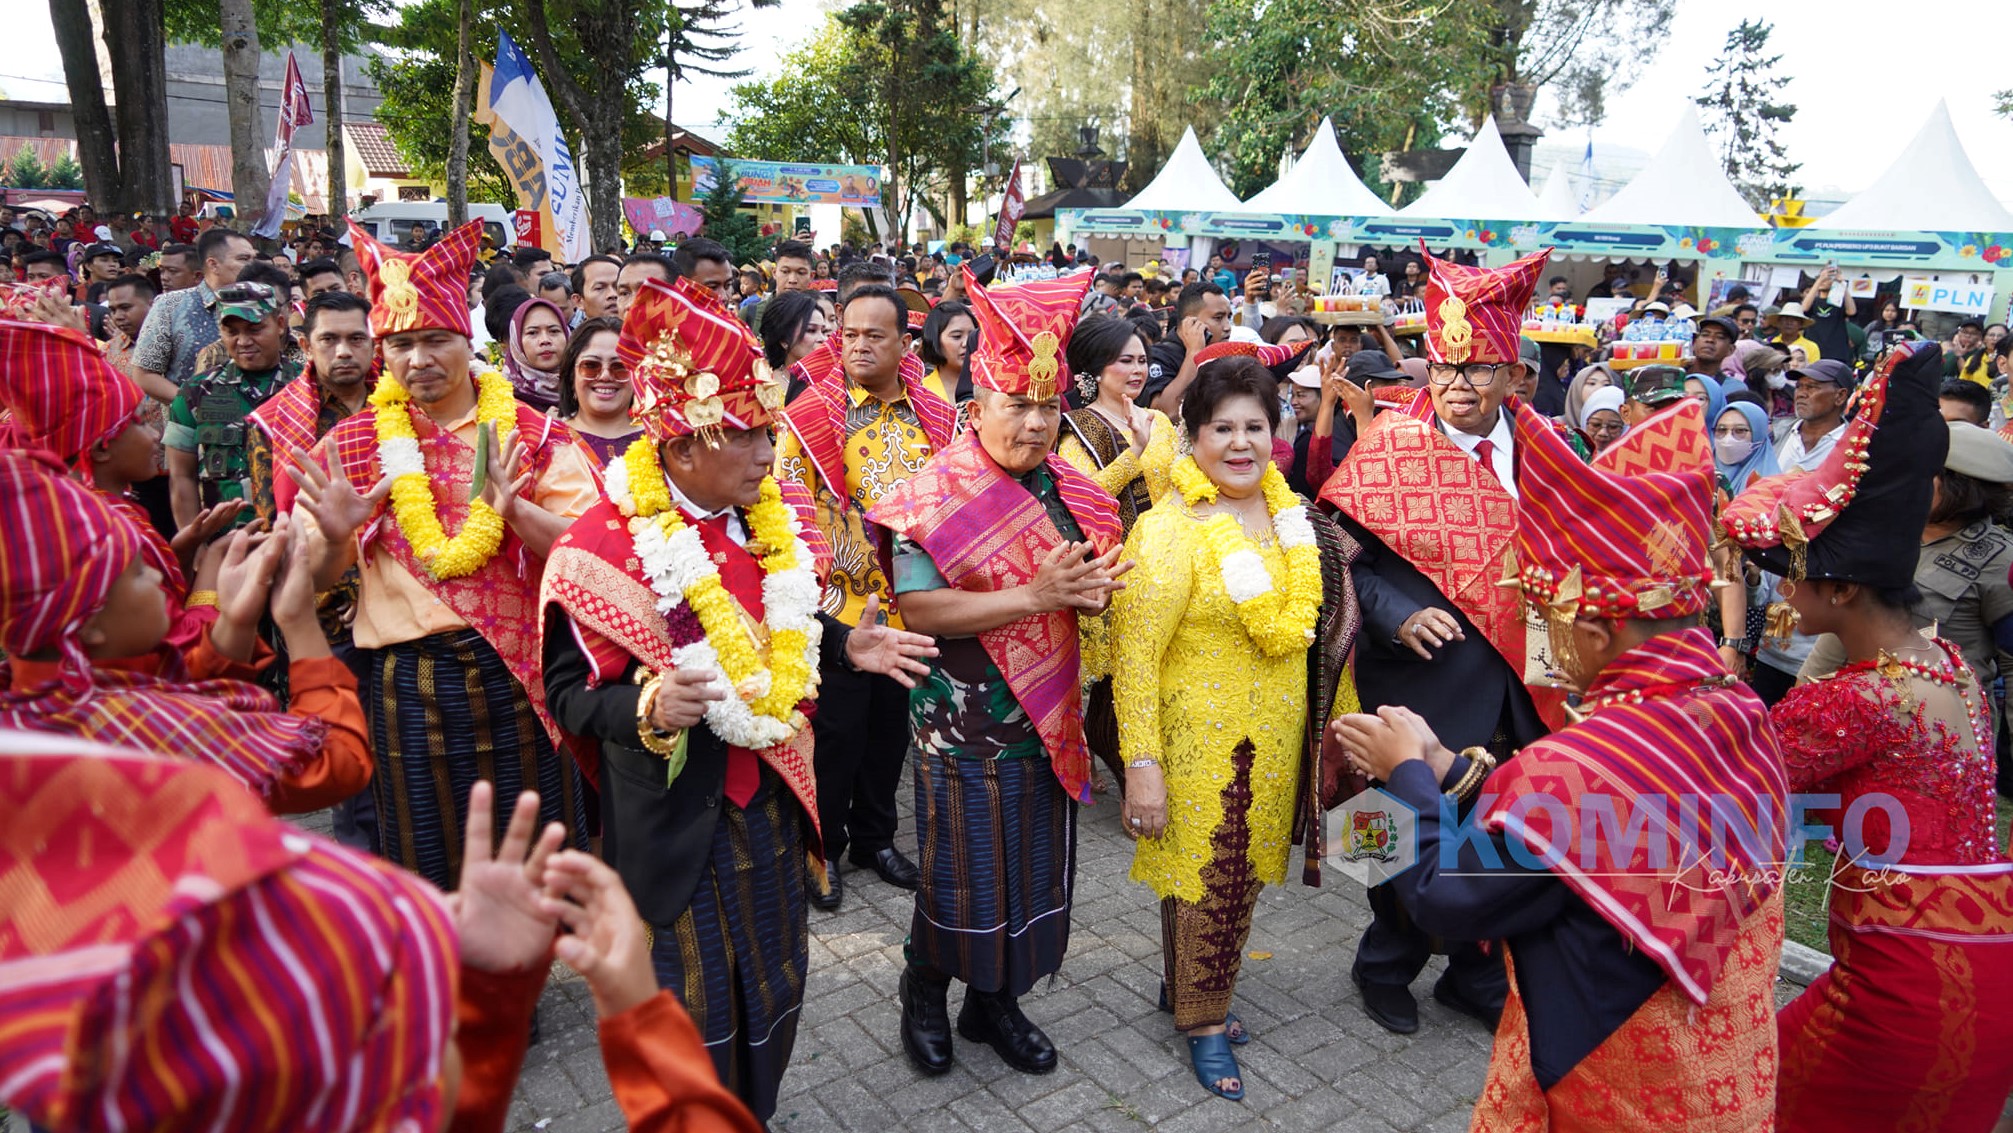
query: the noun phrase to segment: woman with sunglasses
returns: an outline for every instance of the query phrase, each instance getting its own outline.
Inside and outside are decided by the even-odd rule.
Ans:
[[[622,323],[611,316],[585,320],[574,331],[561,358],[558,412],[602,468],[619,457],[641,430],[630,417],[633,394],[627,366],[617,353]]]

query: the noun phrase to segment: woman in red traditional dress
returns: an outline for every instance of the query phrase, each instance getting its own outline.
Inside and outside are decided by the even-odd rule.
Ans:
[[[1836,633],[1849,662],[1829,676],[1796,687],[1772,710],[1793,792],[1835,796],[1838,808],[1811,812],[1844,840],[1830,892],[1832,968],[1779,1014],[1778,1126],[1784,1130],[1992,1129],[2013,1086],[2013,870],[1995,836],[1991,708],[1957,647],[1911,625],[1917,546],[1949,437],[1936,409],[1941,353],[1934,347],[1894,349],[1859,398],[1858,412],[1832,455],[1813,475],[1762,480],[1729,505],[1722,524],[1761,566],[1786,578],[1781,591],[1806,633]]]

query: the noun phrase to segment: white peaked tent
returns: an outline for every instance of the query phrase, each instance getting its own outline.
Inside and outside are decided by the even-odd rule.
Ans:
[[[1627,185],[1579,219],[1589,224],[1670,225],[1731,228],[1760,228],[1766,225],[1728,181],[1703,132],[1695,109],[1688,105],[1662,147]]]
[[[1246,212],[1322,216],[1389,216],[1393,210],[1362,183],[1341,152],[1331,120],[1324,117],[1308,147],[1295,164],[1278,181],[1249,200],[1243,207]]]
[[[1425,219],[1479,219],[1495,221],[1559,221],[1567,218],[1542,204],[1512,163],[1491,115],[1444,178],[1432,184],[1418,200],[1396,213],[1399,217]]]
[[[1811,226],[1818,229],[1972,231],[2013,232],[2013,215],[1982,182],[1956,134],[1946,104],[1940,100],[1921,131],[1875,184]]]
[[[1564,164],[1553,167],[1538,195],[1538,199],[1543,206],[1558,213],[1564,219],[1574,219],[1580,214],[1578,195],[1573,189]]]
[[[1155,178],[1122,207],[1131,210],[1152,210],[1168,212],[1242,212],[1244,206],[1224,184],[1201,150],[1192,127],[1188,127],[1173,153]]]

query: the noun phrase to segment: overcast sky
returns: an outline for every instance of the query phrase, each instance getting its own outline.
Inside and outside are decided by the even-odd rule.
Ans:
[[[1912,138],[1939,98],[1948,100],[1959,138],[1989,186],[2013,208],[2013,122],[1991,114],[1992,91],[2013,87],[2007,44],[2013,43],[2013,4],[2002,0],[1913,0],[1907,3],[1837,0],[1829,4],[1761,10],[1776,21],[1775,47],[1783,56],[1781,72],[1791,77],[1785,96],[1799,111],[1783,134],[1807,193],[1849,195],[1877,178]],[[1654,151],[1675,123],[1685,100],[1697,93],[1726,34],[1748,8],[1681,0],[1666,49],[1656,54],[1631,90],[1610,100],[1608,120],[1593,133],[1597,152],[1606,144]],[[10,97],[62,101],[61,72],[45,5],[24,3],[9,22],[9,34],[0,44],[0,86]],[[745,49],[738,63],[760,75],[769,72],[780,55],[812,33],[831,0],[783,0],[772,9],[744,12]],[[705,134],[728,105],[729,80],[698,79],[678,85],[676,118]]]

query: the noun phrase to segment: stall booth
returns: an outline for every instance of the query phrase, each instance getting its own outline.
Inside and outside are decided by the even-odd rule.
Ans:
[[[1190,126],[1156,177],[1121,208],[1057,211],[1057,240],[1088,245],[1101,260],[1116,260],[1136,267],[1159,261],[1165,275],[1178,276],[1183,267],[1206,265],[1212,243],[1197,219],[1219,213],[1237,213],[1242,205],[1210,165]]]
[[[1755,244],[1742,257],[1744,274],[1765,292],[1798,293],[1827,265],[1837,263],[1860,309],[1892,299],[1933,338],[1945,338],[1961,318],[2006,322],[2013,289],[2013,215],[1980,179],[1955,131],[1946,106],[1940,101],[1919,133],[1872,186],[1807,228],[1774,232],[1772,240]]]

